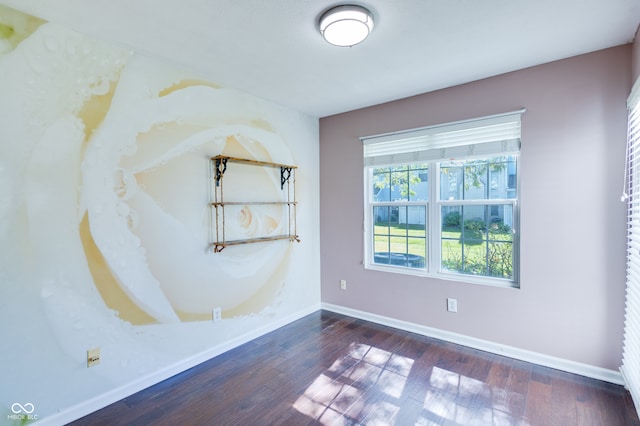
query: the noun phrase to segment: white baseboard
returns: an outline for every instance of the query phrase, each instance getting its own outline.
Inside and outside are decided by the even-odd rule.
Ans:
[[[53,425],[54,426],[63,425],[78,419],[147,388],[226,352],[252,340],[280,328],[305,316],[318,311],[321,307],[317,304],[282,318],[250,332],[223,343],[191,357],[184,359],[177,363],[127,384],[82,402],[74,406],[66,408],[55,414],[44,417],[37,422],[39,426]]]
[[[379,315],[332,304],[322,303],[322,309],[403,330],[488,352],[528,362],[560,370],[619,385],[625,384],[620,372],[577,362],[493,342],[447,331],[413,323]]]

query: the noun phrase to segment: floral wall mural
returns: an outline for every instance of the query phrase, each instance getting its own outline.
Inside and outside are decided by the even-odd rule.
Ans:
[[[125,49],[0,6],[0,283],[2,336],[8,347],[0,356],[3,384],[0,388],[0,405],[11,419],[13,403],[34,404],[33,414],[41,419],[128,385],[247,334],[315,309],[319,303],[317,154],[318,148],[318,120],[232,89],[225,88]],[[297,165],[298,230],[303,242],[275,241],[231,247],[215,254],[210,251],[212,219],[209,205],[212,185],[210,157],[220,155]],[[280,233],[287,217],[275,208],[245,205],[225,216],[230,234],[247,237]],[[225,196],[236,201],[281,197],[280,178],[261,168],[244,167],[225,183]],[[101,365],[87,370],[86,350],[101,347]],[[223,320],[213,325],[211,320],[213,307],[221,307]],[[56,393],[63,382],[67,393]]]

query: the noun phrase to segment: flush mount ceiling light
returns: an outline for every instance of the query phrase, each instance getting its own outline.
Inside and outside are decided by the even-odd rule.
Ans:
[[[342,5],[330,9],[323,14],[320,19],[319,24],[320,31],[326,41],[333,45],[345,47],[349,47],[355,45],[364,41],[373,29],[373,18],[371,12],[363,7],[355,5]]]

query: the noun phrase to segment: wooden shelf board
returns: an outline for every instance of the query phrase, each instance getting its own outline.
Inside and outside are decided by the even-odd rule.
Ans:
[[[215,252],[219,252],[225,247],[246,244],[271,241],[284,240],[295,241],[299,242],[300,240],[298,235],[279,235],[277,236],[263,237],[248,239],[238,240],[234,240],[222,242],[215,242],[210,245],[214,250]]]
[[[211,157],[211,160],[216,160],[218,159],[223,160],[225,159],[237,163],[247,164],[260,166],[279,167],[294,169],[298,167],[296,166],[276,163],[260,161],[240,158],[224,156],[219,154],[218,156]]]
[[[210,205],[213,206],[236,205],[296,205],[299,203],[295,202],[279,201],[273,202],[266,201],[262,202],[211,202]]]

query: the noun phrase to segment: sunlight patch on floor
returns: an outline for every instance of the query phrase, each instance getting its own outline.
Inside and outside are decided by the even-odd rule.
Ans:
[[[512,413],[512,407],[524,405],[524,396],[498,388],[493,388],[487,383],[435,365],[427,370],[414,369],[415,360],[364,343],[352,343],[347,352],[340,356],[321,374],[311,384],[293,405],[296,410],[321,424],[334,425],[360,423],[375,425],[400,424],[402,414],[411,416],[411,424],[428,425],[439,425],[444,423],[454,425],[482,424],[527,426],[528,422],[521,417],[522,413]],[[416,413],[404,413],[401,408],[408,397],[416,401],[417,409]]]
[[[335,360],[325,373],[318,376],[293,405],[296,410],[324,424],[333,424],[343,418],[358,418],[366,411],[369,424],[388,424],[389,419],[395,415],[399,406],[398,399],[402,396],[407,378],[413,365],[413,360],[376,347],[360,343],[352,343],[347,353]],[[365,396],[384,393],[384,400],[369,402]]]

